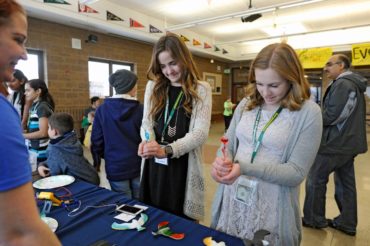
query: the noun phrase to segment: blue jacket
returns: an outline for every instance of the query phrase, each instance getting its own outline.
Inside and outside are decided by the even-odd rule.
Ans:
[[[52,175],[66,174],[93,184],[99,185],[99,177],[97,172],[84,156],[83,153],[83,149],[77,137],[75,132],[69,132],[62,137],[55,140],[51,140],[48,146],[47,151],[47,156],[46,164],[50,169],[51,176]],[[43,166],[43,163],[39,164]]]
[[[107,175],[107,179],[111,181],[120,181],[135,178],[140,175],[141,162],[141,158],[137,155],[138,147],[141,141],[140,130],[143,113],[143,105],[136,100],[132,100],[121,98],[107,98],[101,106],[96,110],[91,137],[91,150],[94,160],[97,161],[101,158],[105,158],[105,167]]]

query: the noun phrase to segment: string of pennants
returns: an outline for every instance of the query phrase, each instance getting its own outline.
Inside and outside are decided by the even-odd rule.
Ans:
[[[89,6],[82,3],[78,2],[78,12],[81,13],[99,13],[98,11]],[[112,12],[108,11],[106,11],[106,20],[109,21],[120,21],[124,22],[124,19],[123,19],[117,15]],[[212,46],[212,45],[206,42],[203,42],[203,48],[206,49],[212,49],[212,47],[215,52],[217,52],[221,51],[223,55],[228,53],[228,51],[224,49],[221,49],[215,45]],[[135,20],[131,18],[129,18],[129,23],[131,28],[145,28],[145,26],[138,21]],[[70,3],[64,0],[43,0],[45,4],[46,3],[57,4],[71,5]],[[150,24],[149,27],[149,33],[163,33],[163,31]],[[192,40],[192,45],[195,46],[201,46],[202,42],[194,38]],[[190,42],[190,39],[189,39],[185,36],[181,34],[180,36],[182,40],[186,43]]]

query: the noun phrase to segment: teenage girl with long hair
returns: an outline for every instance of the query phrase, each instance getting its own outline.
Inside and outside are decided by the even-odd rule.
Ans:
[[[34,79],[29,81],[25,84],[25,88],[26,100],[31,100],[33,103],[30,109],[29,114],[29,118],[27,126],[27,133],[24,133],[24,138],[29,140],[28,146],[29,150],[37,154],[37,163],[39,163],[46,160],[46,149],[48,145],[49,140],[48,133],[48,117],[53,113],[55,106],[54,101],[48,90],[46,83],[40,79]]]
[[[175,34],[169,33],[159,39],[154,47],[151,62],[147,75],[149,81],[146,87],[144,103],[144,114],[142,124],[142,137],[143,141],[139,146],[138,154],[144,158],[143,171],[141,181],[140,199],[146,203],[178,215],[195,220],[203,220],[204,212],[204,184],[201,155],[202,155],[201,147],[207,139],[210,125],[212,101],[211,89],[208,83],[199,80],[198,73],[190,52],[182,40]]]

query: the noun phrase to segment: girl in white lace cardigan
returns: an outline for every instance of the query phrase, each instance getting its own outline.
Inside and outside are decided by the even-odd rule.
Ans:
[[[225,157],[217,157],[214,162],[211,175],[220,184],[216,193],[212,209],[212,227],[243,239],[252,239],[255,232],[261,229],[268,230],[271,234],[265,238],[274,246],[299,245],[301,240],[301,227],[299,197],[299,187],[305,178],[315,158],[320,143],[322,130],[322,120],[320,108],[313,102],[309,100],[310,94],[308,81],[304,78],[304,72],[295,52],[289,45],[282,43],[267,46],[259,53],[251,65],[247,90],[247,97],[239,103],[227,133],[229,141],[227,145],[228,153]]]
[[[140,199],[144,202],[176,214],[196,220],[202,220],[204,216],[204,182],[201,158],[202,154],[201,147],[207,139],[210,125],[212,101],[211,89],[208,83],[199,80],[198,74],[190,53],[183,41],[177,35],[169,33],[162,37],[154,46],[152,60],[148,73],[148,78],[151,79],[146,86],[144,102],[144,112],[142,124],[142,142],[139,147],[138,154],[143,157]],[[172,197],[181,193],[180,197]]]

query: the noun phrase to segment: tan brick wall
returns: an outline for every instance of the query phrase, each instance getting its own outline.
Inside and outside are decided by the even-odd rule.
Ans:
[[[89,57],[133,63],[139,79],[138,86],[138,98],[142,102],[146,81],[146,73],[151,56],[152,48],[152,44],[115,37],[103,34],[50,22],[33,18],[29,18],[29,26],[27,47],[44,51],[45,57],[46,80],[49,86],[49,89],[55,100],[57,111],[70,109],[73,113],[79,111],[89,106],[88,64]],[[202,78],[202,72],[222,73],[224,69],[228,67],[227,63],[215,61],[212,65],[208,59],[196,56],[194,58]],[[213,96],[213,113],[218,114],[222,112],[223,102],[227,97],[229,92],[229,75],[222,74],[223,81],[222,94]],[[72,49],[71,42],[72,38],[80,39],[82,43],[82,50]],[[98,43],[84,43],[90,33],[98,36]],[[217,65],[221,67],[221,71],[216,70]],[[81,119],[74,119],[79,122]]]

